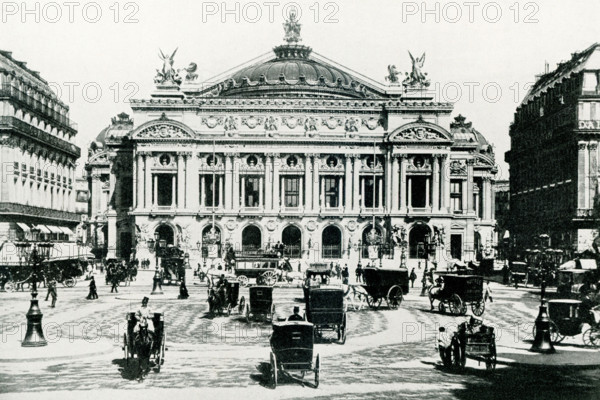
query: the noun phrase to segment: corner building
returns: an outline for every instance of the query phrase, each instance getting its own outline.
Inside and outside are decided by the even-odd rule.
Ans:
[[[160,72],[151,98],[131,101],[132,120],[124,113],[97,138],[88,167],[89,175],[105,181],[92,186],[92,219],[105,220],[107,255],[128,257],[134,249],[137,258],[154,260],[147,243],[157,234],[168,243],[180,246],[190,254],[192,266],[208,257],[206,238],[214,222],[222,244],[229,243],[240,253],[250,253],[281,241],[285,245],[284,256],[291,258],[293,266],[314,262],[337,262],[354,267],[359,258],[369,258],[367,236],[374,224],[383,241],[379,255],[384,266],[399,266],[402,251],[393,232],[405,228],[406,236],[405,253],[410,267],[424,261],[426,242],[438,241],[433,256],[439,262],[452,258],[474,260],[485,244],[493,240],[494,216],[492,185],[495,171],[493,150],[484,137],[461,116],[451,122],[452,104],[435,102],[425,87],[397,84],[385,86],[313,52],[310,47],[288,42],[250,63],[201,85],[190,71],[185,78],[172,77],[173,71]],[[129,122],[132,129],[122,129]]]

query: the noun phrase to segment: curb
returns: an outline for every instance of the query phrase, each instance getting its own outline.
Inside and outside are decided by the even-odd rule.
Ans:
[[[66,361],[71,360],[82,359],[104,355],[117,352],[117,348],[111,344],[107,344],[103,346],[104,348],[100,349],[90,352],[78,354],[64,355],[50,355],[42,357],[22,358],[0,358],[0,363],[21,363],[36,362],[59,361]]]

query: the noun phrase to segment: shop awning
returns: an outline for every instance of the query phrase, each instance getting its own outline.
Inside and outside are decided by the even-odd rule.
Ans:
[[[29,233],[31,229],[27,224],[23,223],[17,223],[18,227],[22,229],[24,233]]]
[[[61,231],[63,233],[67,235],[74,236],[75,234],[72,230],[66,227],[58,227]]]
[[[41,232],[42,233],[47,234],[51,234],[52,232],[44,225],[38,224],[35,228]]]
[[[60,228],[51,225],[47,225],[47,228],[53,233],[54,233],[58,234],[63,233]]]

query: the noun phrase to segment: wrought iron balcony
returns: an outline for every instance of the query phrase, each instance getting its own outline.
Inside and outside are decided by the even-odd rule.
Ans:
[[[74,212],[62,211],[16,203],[4,202],[0,202],[0,215],[13,214],[20,216],[35,217],[42,219],[46,219],[50,220],[59,221],[79,222],[80,216]]]
[[[68,153],[78,158],[80,155],[80,148],[69,142],[52,135],[14,117],[8,116],[0,116],[0,127],[12,129],[19,133],[35,140],[44,146],[49,146]]]

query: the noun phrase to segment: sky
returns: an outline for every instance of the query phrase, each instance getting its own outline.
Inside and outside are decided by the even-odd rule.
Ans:
[[[131,114],[127,100],[150,97],[156,69],[162,67],[158,49],[170,54],[178,47],[174,68],[184,68],[191,62],[198,64],[199,80],[205,80],[265,53],[283,42],[283,22],[291,6],[299,9],[302,28],[302,44],[311,46],[315,52],[382,83],[391,63],[403,74],[411,68],[408,50],[416,57],[426,52],[425,67],[436,100],[455,103],[453,115],[463,114],[495,147],[498,170],[497,179],[508,179],[508,168],[503,155],[510,148],[509,127],[517,107],[538,74],[543,73],[546,61],[551,71],[560,62],[600,40],[600,0],[545,1],[435,1],[363,0],[258,1],[250,2],[182,0],[108,1],[0,2],[0,49],[12,51],[15,59],[27,62],[29,68],[40,72],[70,109],[70,118],[80,125],[75,143],[83,149],[80,164],[84,164],[89,144],[114,116],[123,111]]]

